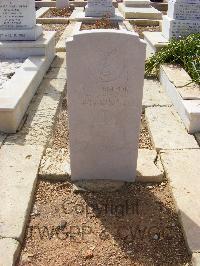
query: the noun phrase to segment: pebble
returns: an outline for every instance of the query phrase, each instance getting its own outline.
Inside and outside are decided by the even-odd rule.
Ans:
[[[5,82],[8,81],[15,73],[17,68],[18,69],[22,65],[25,60],[26,59],[0,59],[0,89],[2,89]]]

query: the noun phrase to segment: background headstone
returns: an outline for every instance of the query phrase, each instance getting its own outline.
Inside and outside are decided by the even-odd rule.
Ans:
[[[99,30],[99,32],[89,31],[74,35],[73,39],[67,42],[67,50],[68,66],[67,70],[68,84],[69,122],[71,168],[72,180],[87,179],[98,179],[130,181],[134,181],[136,173],[136,168],[138,149],[138,141],[142,102],[142,98],[144,74],[145,44],[135,33],[112,30]]]
[[[69,0],[56,0],[56,8],[59,9],[65,8],[69,7]]]
[[[36,25],[36,21],[35,2],[34,0],[1,0],[0,3],[0,40],[35,40],[42,34],[42,30],[41,26]]]
[[[163,16],[163,22],[162,33],[164,37],[168,40],[172,38],[177,38],[187,36],[192,33],[196,33],[200,32],[200,0],[169,0],[168,5],[168,11],[167,16]]]
[[[85,9],[85,16],[88,17],[103,17],[105,16],[110,17],[114,17],[115,15],[115,9],[112,3],[112,0],[88,0],[88,3]]]

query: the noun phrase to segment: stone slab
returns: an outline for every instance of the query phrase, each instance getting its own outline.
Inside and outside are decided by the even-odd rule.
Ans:
[[[167,151],[161,152],[161,158],[166,174],[169,179],[171,183],[172,190],[174,197],[184,230],[186,241],[191,252],[200,252],[200,211],[199,213],[200,205],[200,187],[198,184],[199,180],[200,166],[199,162],[200,154],[200,150],[193,149],[191,150]]]
[[[64,52],[58,52],[57,51],[56,56],[53,61],[51,65],[52,68],[66,68],[66,53]]]
[[[18,241],[14,239],[8,238],[2,238],[4,239],[0,239],[0,265],[3,266],[11,266],[15,265],[17,259],[20,252],[20,245]]]
[[[43,56],[45,55],[48,59],[49,61],[53,60],[53,59],[55,55],[55,34],[57,34],[53,31],[44,31],[42,35],[35,41],[7,41],[1,42],[0,40],[0,51],[1,57],[4,57],[9,59],[16,58],[26,58],[30,56]]]
[[[143,109],[147,107],[160,106],[171,106],[172,104],[170,99],[167,95],[165,91],[161,85],[159,81],[149,79],[145,79],[144,81],[143,94],[143,102],[142,100]]]
[[[155,150],[141,149],[139,149],[138,156],[137,165],[137,169],[136,173],[137,177],[136,176],[136,181],[141,182],[159,182],[163,181],[164,177],[164,173],[159,156]]]
[[[32,202],[33,197],[36,184],[37,176],[38,169],[41,158],[43,151],[43,147],[25,145],[27,146],[9,145],[4,144],[0,151],[0,159],[2,167],[1,166],[0,177],[1,186],[0,189],[1,198],[0,207],[0,236],[14,238],[22,242],[23,237]]]
[[[86,17],[85,12],[80,10],[74,10],[72,14],[69,19],[71,21],[82,21],[86,22],[95,21],[97,20],[97,17]],[[111,17],[109,17],[109,20],[114,21],[123,21],[123,18],[120,12],[116,9],[115,14],[115,16]],[[100,17],[98,18],[103,18],[101,17]]]
[[[0,131],[8,133],[14,133],[16,132],[21,121],[27,109],[29,104],[37,89],[49,65],[46,58],[42,56],[41,57],[29,57],[17,71],[13,77],[5,84],[4,88],[0,90]]]
[[[192,265],[195,266],[199,266],[200,264],[200,253],[193,253],[192,256]]]
[[[196,100],[200,100],[200,86],[195,83],[192,82],[191,78],[188,74],[183,68],[179,66],[169,65],[163,65],[162,68],[168,77],[169,81],[175,86],[182,99],[187,100],[191,100],[195,99]]]
[[[10,135],[6,140],[6,144],[31,145],[39,145],[45,147],[47,141],[50,136],[55,120],[55,118],[58,108],[58,104],[61,98],[61,94],[65,87],[66,80],[62,79],[43,79],[43,80],[39,87],[35,96],[34,96],[26,114],[26,121],[23,127],[20,131],[15,134]]]
[[[59,40],[56,46],[56,51],[59,52],[65,52],[66,50],[66,39],[72,36],[74,31],[74,28],[76,24],[76,22],[73,22],[72,20],[72,22],[68,24],[62,35]]]
[[[133,7],[138,6],[140,7],[149,6],[151,2],[149,1],[151,0],[124,0],[123,2],[126,7]]]
[[[194,85],[192,84],[184,86],[184,84],[191,83],[190,79],[186,72],[182,69],[175,68],[169,65],[162,65],[160,71],[160,79],[161,83],[165,89],[171,100],[173,104],[185,125],[189,133],[194,133],[200,131],[200,107],[199,102],[200,104],[198,89],[199,91],[198,85]],[[173,75],[175,71],[176,75]]]
[[[200,132],[198,132],[194,134],[195,137],[200,147]]]
[[[143,32],[144,37],[144,41],[145,41],[147,45],[146,52],[146,58],[148,59],[152,56],[162,48],[167,46],[168,45],[168,41],[164,37],[161,32],[145,32],[147,31]]]
[[[53,67],[55,68],[50,68],[48,72],[46,73],[45,78],[50,79],[65,79],[66,81],[66,69],[64,68],[59,68]]]
[[[2,30],[0,28],[0,41],[34,41],[38,39],[42,34],[43,29],[42,28],[40,25],[36,25],[36,26],[30,29],[18,29],[12,30],[14,29]]]
[[[70,149],[72,180],[87,179],[108,179],[122,181],[134,181],[137,161],[137,152],[139,130],[142,101],[142,95],[144,68],[145,46],[144,42],[140,40],[137,34],[131,32],[119,30],[94,30],[90,31],[84,31],[75,35],[66,44],[68,63],[67,69],[68,87],[69,123]]]
[[[59,180],[68,180],[71,175],[70,160],[69,155],[67,150],[65,149],[54,150],[49,147],[46,151],[43,157],[40,165],[39,174],[40,178],[46,179]],[[161,182],[164,178],[164,173],[159,156],[155,150],[139,149],[137,162],[136,179],[137,182]],[[105,181],[107,185],[108,181]]]
[[[125,19],[135,19],[133,18],[142,19],[162,19],[162,13],[156,9],[152,7],[142,7],[144,8],[136,7],[126,7],[123,3],[119,3],[118,6],[119,11],[120,11]]]
[[[6,134],[2,133],[0,133],[0,148],[2,146],[4,141],[6,137]]]
[[[171,107],[150,107],[145,109],[145,115],[152,138],[156,150],[167,150],[186,149],[190,149],[199,148],[199,147],[193,135],[188,134],[183,124],[175,110]]]

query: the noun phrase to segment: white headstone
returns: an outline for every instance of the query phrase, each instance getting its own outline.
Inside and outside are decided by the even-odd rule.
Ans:
[[[196,33],[200,32],[200,0],[169,0],[168,5],[168,9],[167,16],[163,16],[163,25],[162,30],[163,36],[167,39],[183,37],[188,35],[192,33]]]
[[[104,179],[130,181],[134,181],[136,173],[136,166],[138,150],[138,141],[142,102],[144,72],[145,50],[145,44],[134,32],[111,30],[95,30],[93,31],[84,31],[76,35],[66,43],[68,63],[67,73],[68,79],[69,128],[70,136],[70,151],[72,180],[86,179]]]
[[[59,9],[65,8],[69,7],[69,0],[56,0],[56,8]]]
[[[110,17],[114,17],[115,15],[115,9],[113,5],[112,4],[112,0],[88,0],[88,3],[85,9],[85,16],[88,17],[103,17],[105,16]]]
[[[0,0],[0,41],[9,40],[35,40],[42,34],[42,30],[41,26],[36,25],[35,0]]]

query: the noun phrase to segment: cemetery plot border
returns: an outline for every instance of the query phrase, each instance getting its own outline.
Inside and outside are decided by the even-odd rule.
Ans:
[[[60,24],[58,23],[62,24],[69,23],[69,19],[71,15],[68,17],[45,17],[45,14],[50,11],[48,10],[54,9],[56,9],[51,7],[49,8],[45,8],[45,6],[41,12],[40,8],[36,13],[37,23],[46,24]]]
[[[162,65],[160,69],[160,81],[170,98],[186,127],[189,133],[195,133],[200,131],[200,86],[194,83],[191,83],[191,79],[184,69],[179,66],[173,65]]]

